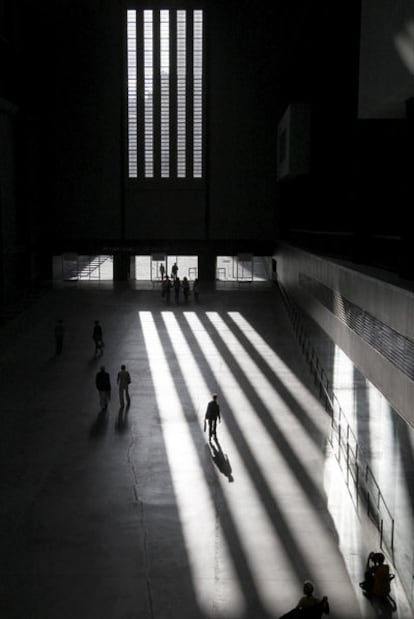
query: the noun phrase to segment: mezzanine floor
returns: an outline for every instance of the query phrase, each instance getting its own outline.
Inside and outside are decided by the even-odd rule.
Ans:
[[[368,551],[377,548],[378,534],[362,512],[357,514],[328,440],[330,419],[313,393],[312,381],[300,352],[277,289],[272,284],[202,291],[199,303],[165,305],[158,291],[100,285],[66,286],[48,293],[0,330],[1,408],[2,412],[0,537],[1,543],[0,617],[11,619],[274,619],[291,608],[300,596],[303,579],[312,578],[318,594],[329,595],[332,619],[370,619],[376,615],[358,588]],[[203,415],[212,392],[218,392],[222,415],[217,441],[209,445],[203,430]],[[111,373],[113,391],[108,413],[100,414],[94,377],[101,364]],[[116,373],[124,362],[132,375],[130,409],[120,409],[116,388]],[[394,619],[413,617],[397,576],[392,590],[398,607]],[[95,358],[91,333],[95,318],[103,325],[105,346],[102,358]],[[53,330],[56,319],[63,319],[66,329],[62,356],[55,356]]]

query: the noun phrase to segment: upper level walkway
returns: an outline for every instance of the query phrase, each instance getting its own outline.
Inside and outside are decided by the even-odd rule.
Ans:
[[[329,596],[332,619],[371,619],[376,615],[359,588],[368,551],[378,550],[378,533],[361,509],[357,512],[328,439],[331,419],[316,396],[311,375],[301,353],[277,287],[260,285],[201,291],[199,303],[166,304],[157,291],[104,285],[68,285],[47,294],[0,330],[0,355],[2,424],[0,462],[2,497],[0,516],[1,563],[0,616],[9,619],[275,619],[297,603],[304,579],[313,579],[317,594]],[[222,415],[217,440],[209,444],[203,426],[205,409],[213,391],[217,393]],[[103,364],[111,374],[112,396],[107,413],[100,413],[94,375]],[[130,407],[120,408],[115,379],[122,363],[132,376]],[[397,603],[394,619],[413,619],[397,574],[392,591]],[[102,357],[95,358],[91,331],[96,318],[102,323],[105,346]],[[63,319],[65,332],[62,355],[54,355],[54,326],[57,319]]]

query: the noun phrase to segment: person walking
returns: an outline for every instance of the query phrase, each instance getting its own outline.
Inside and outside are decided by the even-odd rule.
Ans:
[[[128,407],[130,405],[129,386],[131,382],[130,374],[126,369],[126,365],[121,365],[121,369],[118,373],[117,378],[117,382],[119,389],[119,394],[120,404],[123,408],[125,404],[125,398]]]
[[[208,403],[204,421],[204,432],[206,429],[206,422],[208,422],[209,434],[209,441],[211,441],[213,436],[217,439],[217,433],[216,435],[217,427],[217,419],[221,423],[220,407],[217,401],[217,394],[212,394],[212,400]]]
[[[102,411],[106,410],[111,396],[111,388],[110,377],[109,373],[105,370],[105,366],[101,366],[100,371],[96,375],[95,383],[99,394],[99,399],[101,408],[101,412]]]
[[[63,345],[63,341],[64,337],[65,329],[63,322],[60,318],[56,324],[54,329],[55,339],[55,349],[56,355],[60,355],[62,353]]]
[[[101,326],[98,320],[95,320],[92,336],[93,339],[95,344],[95,356],[96,356],[100,353],[102,356],[104,347],[103,338],[103,331]]]
[[[159,267],[160,275],[162,281],[164,280],[165,268],[164,264],[162,262]]]
[[[171,274],[172,279],[175,279],[177,277],[178,271],[178,266],[176,262],[175,262],[172,267]]]

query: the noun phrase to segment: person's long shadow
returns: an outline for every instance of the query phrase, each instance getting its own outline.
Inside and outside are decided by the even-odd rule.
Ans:
[[[92,425],[90,429],[90,438],[97,438],[105,433],[107,429],[108,421],[108,415],[107,410],[101,410],[98,415],[96,419]]]
[[[128,413],[130,408],[130,404],[127,404],[126,407],[122,406],[119,409],[117,418],[115,426],[115,430],[120,434],[126,431],[127,430],[128,418]]]
[[[227,477],[229,482],[234,482],[234,478],[232,474],[232,468],[228,456],[223,451],[219,442],[216,437],[214,445],[213,439],[209,441],[209,447],[212,459],[214,463],[221,473],[226,477]]]

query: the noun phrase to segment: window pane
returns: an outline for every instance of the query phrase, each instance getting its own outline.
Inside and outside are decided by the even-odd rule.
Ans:
[[[202,84],[202,68],[203,58],[202,54],[203,14],[202,10],[195,10],[193,14],[193,83],[194,87],[193,98],[193,175],[196,179],[202,177]]]
[[[127,66],[128,88],[128,172],[130,178],[137,178],[137,94],[136,39],[136,10],[127,10]]]

